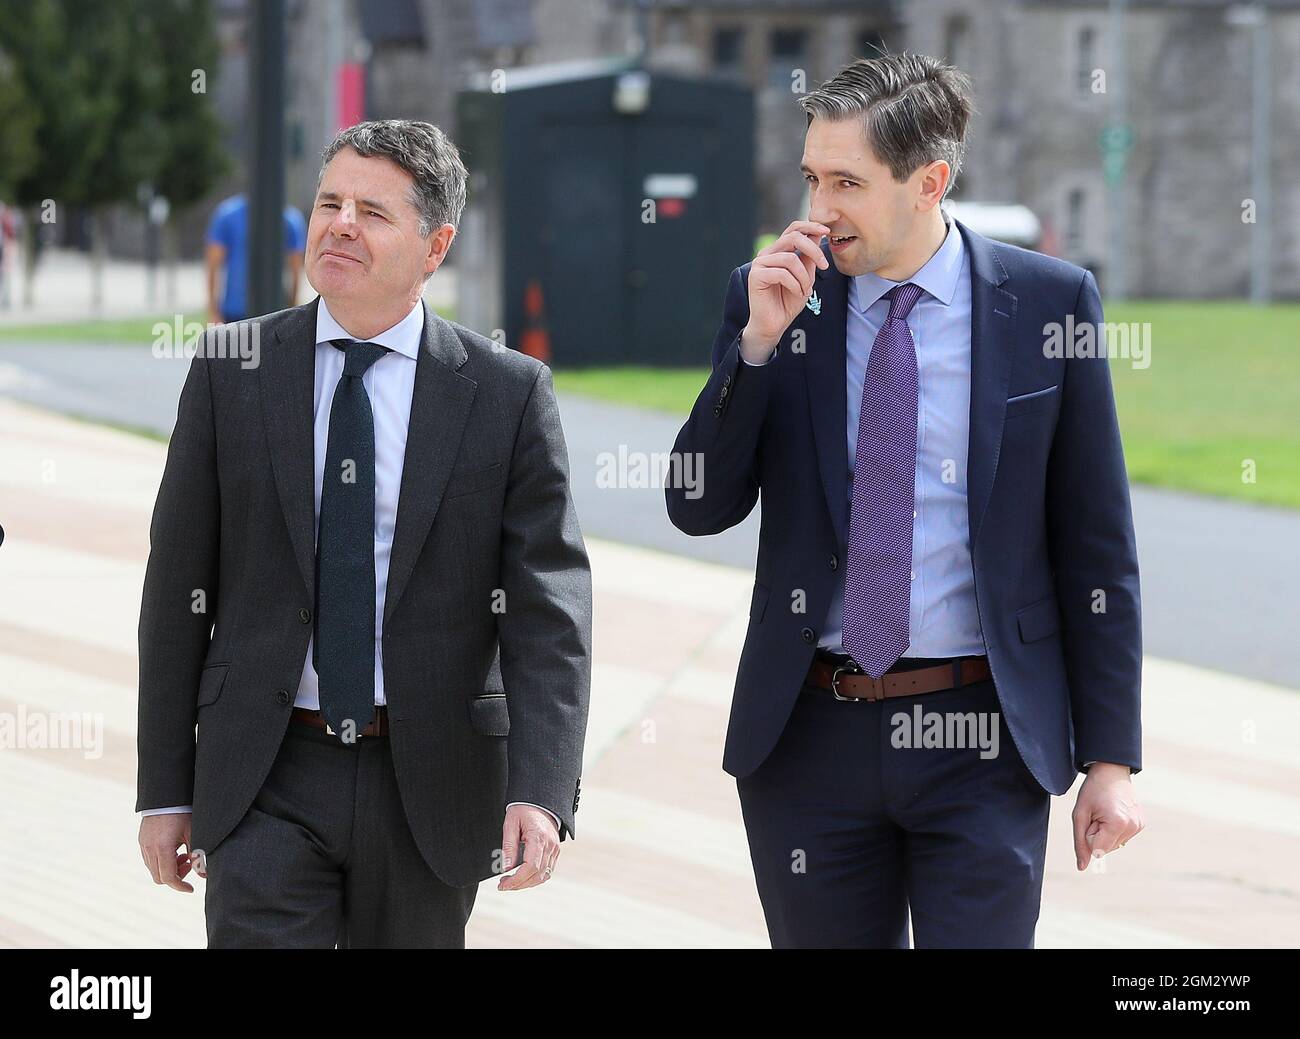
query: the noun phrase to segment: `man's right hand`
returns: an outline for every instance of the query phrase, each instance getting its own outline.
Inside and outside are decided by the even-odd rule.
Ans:
[[[189,850],[190,843],[192,812],[179,812],[142,817],[140,827],[139,842],[143,858],[156,884],[164,884],[177,890],[192,893],[195,888],[183,880],[191,868],[194,853],[180,854],[178,850],[182,844]],[[205,876],[200,870],[198,876]]]
[[[829,264],[820,247],[821,238],[830,234],[830,228],[808,221],[795,220],[777,240],[759,252],[752,263],[748,277],[749,319],[743,333],[740,347],[743,358],[753,364],[763,364],[769,359],[781,337],[803,307],[812,291],[816,268],[828,269]]]

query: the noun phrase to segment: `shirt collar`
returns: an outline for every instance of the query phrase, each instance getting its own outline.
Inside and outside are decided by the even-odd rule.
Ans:
[[[945,306],[950,305],[955,294],[964,256],[964,242],[954,220],[948,217],[946,235],[938,250],[909,280]],[[855,308],[864,313],[888,291],[901,283],[886,280],[873,272],[851,278],[849,301]]]
[[[389,348],[413,360],[417,359],[421,343],[425,317],[422,300],[417,300],[406,316],[397,324],[365,341]],[[331,314],[322,296],[318,304],[316,328],[316,344],[320,344],[340,339],[356,340],[355,336],[345,330]]]

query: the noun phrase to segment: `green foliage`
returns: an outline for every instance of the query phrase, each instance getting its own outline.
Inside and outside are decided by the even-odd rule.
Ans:
[[[182,210],[204,199],[229,169],[232,163],[222,146],[222,129],[210,100],[214,86],[219,57],[211,0],[157,0],[151,6],[151,28],[155,46],[164,57],[158,111],[166,133],[160,147],[154,181],[156,192],[168,198],[174,210]],[[206,92],[195,92],[195,70],[205,74]]]
[[[12,59],[0,45],[0,132],[3,136],[3,159],[0,163],[0,201],[12,199],[16,184],[36,162],[37,156],[35,135],[36,113]]]
[[[208,95],[192,91],[192,71],[201,67],[211,79],[218,59],[210,0],[34,0],[24,2],[0,1],[0,52],[8,56],[9,76],[0,69],[0,120],[12,105],[26,106],[34,131],[34,153],[20,168],[9,162],[8,119],[2,121],[6,128],[6,168],[12,178],[8,188],[19,205],[38,206],[45,200],[92,207],[121,202],[134,203],[141,184],[149,184],[178,208],[195,203],[225,171],[219,129]]]

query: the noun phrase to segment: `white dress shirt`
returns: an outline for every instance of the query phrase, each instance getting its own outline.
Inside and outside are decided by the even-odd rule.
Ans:
[[[423,337],[424,307],[419,300],[400,322],[365,341],[388,348],[390,352],[377,359],[361,377],[373,412],[375,440],[375,504],[374,555],[376,586],[375,605],[375,705],[385,705],[382,651],[382,630],[389,566],[399,498],[418,357]],[[318,531],[331,408],[334,394],[344,368],[344,352],[330,344],[335,340],[357,340],[334,319],[322,297],[317,309],[313,414],[314,430],[314,511]],[[314,634],[309,641],[294,706],[316,711],[320,709],[318,678],[313,662]],[[192,805],[145,810],[144,815],[191,811]],[[555,814],[542,807],[557,825],[561,824]]]

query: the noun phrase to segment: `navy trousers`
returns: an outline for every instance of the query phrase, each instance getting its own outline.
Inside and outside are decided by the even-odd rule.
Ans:
[[[773,948],[908,948],[908,916],[917,948],[1032,948],[1041,897],[1050,797],[1032,776],[1015,748],[991,680],[955,689],[883,700],[840,702],[827,691],[805,686],[775,750],[755,772],[737,783],[759,894]],[[985,746],[923,746],[915,706],[925,715],[984,718]],[[997,731],[997,755],[985,756]]]

